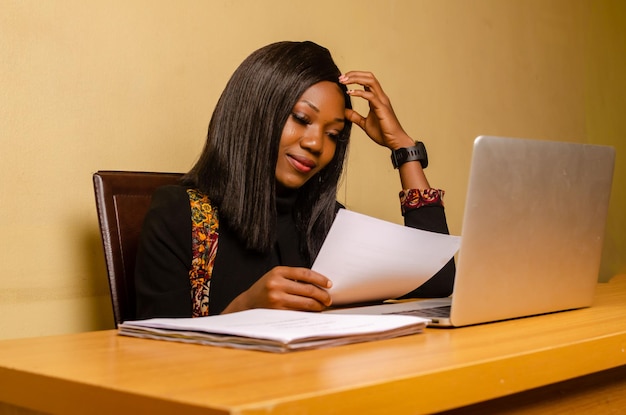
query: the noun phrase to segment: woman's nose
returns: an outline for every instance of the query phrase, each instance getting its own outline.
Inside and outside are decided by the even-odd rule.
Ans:
[[[322,151],[324,146],[324,142],[326,138],[324,133],[322,129],[312,126],[310,126],[302,137],[300,141],[300,145],[304,148],[314,153],[318,153]]]

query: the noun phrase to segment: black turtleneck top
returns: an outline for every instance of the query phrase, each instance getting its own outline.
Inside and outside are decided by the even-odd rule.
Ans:
[[[211,279],[211,287],[209,293],[210,314],[220,314],[232,300],[251,286],[266,273],[275,267],[281,265],[297,267],[306,267],[310,266],[300,253],[298,236],[292,214],[292,210],[296,195],[290,197],[277,197],[277,241],[273,249],[268,255],[245,249],[229,228],[227,222],[220,218],[218,245],[217,253]]]

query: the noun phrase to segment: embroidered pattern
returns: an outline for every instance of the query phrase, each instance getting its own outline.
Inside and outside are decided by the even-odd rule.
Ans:
[[[402,213],[403,216],[407,211],[419,208],[423,206],[443,206],[443,197],[445,193],[443,190],[430,188],[421,190],[417,189],[404,189],[399,193]]]
[[[218,245],[218,210],[212,206],[208,197],[194,189],[188,189],[187,192],[190,200],[192,228],[192,262],[189,277],[191,285],[192,307],[192,317],[206,316],[209,314],[209,298],[210,282]]]

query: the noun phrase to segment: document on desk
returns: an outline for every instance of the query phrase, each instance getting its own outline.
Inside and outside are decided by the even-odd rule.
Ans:
[[[389,315],[346,315],[270,309],[251,309],[239,312],[221,315],[193,318],[157,318],[145,320],[123,322],[118,328],[118,334],[127,336],[211,345],[275,352],[283,352],[321,348],[359,342],[384,339],[420,333],[429,321],[415,316]]]
[[[408,293],[420,286],[440,270],[458,251],[461,237],[428,232],[403,226],[344,209],[340,209],[325,241],[311,268],[331,279],[333,285],[330,291],[334,306],[378,300],[384,300],[396,298]]]

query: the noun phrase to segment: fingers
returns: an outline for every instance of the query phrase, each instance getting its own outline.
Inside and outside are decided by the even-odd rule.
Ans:
[[[296,268],[286,267],[285,271],[287,275],[287,279],[288,283],[286,287],[286,293],[300,298],[291,298],[290,300],[299,303],[305,303],[317,309],[317,304],[312,303],[310,299],[326,307],[331,304],[331,297],[327,290],[332,286],[332,282],[324,276],[316,272],[306,268]]]
[[[288,274],[289,278],[295,281],[312,284],[326,289],[330,288],[332,284],[331,280],[319,273],[307,268],[287,267],[276,267],[282,270],[285,274]]]
[[[357,125],[362,129],[365,129],[366,122],[366,118],[362,116],[357,112],[352,109],[347,108],[345,109],[345,113],[344,115],[346,119]]]
[[[349,95],[359,96],[371,102],[377,99],[381,101],[384,104],[388,104],[389,101],[380,84],[376,77],[371,72],[359,71],[351,71],[340,76],[339,81],[345,85],[356,84],[363,86],[364,90],[354,89],[348,91]]]
[[[369,104],[369,111],[367,115],[363,116],[352,110],[346,109],[345,114],[346,118],[356,124],[375,142],[380,145],[394,149],[409,145],[413,142],[403,129],[395,113],[388,97],[384,92],[378,80],[371,72],[359,71],[350,71],[340,76],[339,81],[344,85],[354,84],[363,86],[363,89],[349,89],[348,94],[354,97],[359,97],[365,99]]]
[[[330,305],[332,301],[327,289],[332,286],[331,280],[320,274],[307,268],[283,267],[275,267],[252,287],[254,293],[256,306],[272,308],[314,311],[319,311]]]
[[[345,85],[352,84],[362,85],[364,89],[348,89],[347,93],[351,96],[365,99],[369,104],[370,111],[366,118],[355,112],[346,111],[347,118],[358,125],[372,137],[371,133],[379,137],[380,133],[367,127],[370,122],[367,120],[372,116],[379,119],[388,118],[393,112],[390,101],[382,89],[379,82],[371,72],[357,71],[351,71],[340,76],[339,81]],[[378,121],[374,121],[373,124],[378,127]]]
[[[340,82],[346,85],[351,84],[357,84],[363,86],[366,90],[370,90],[376,93],[382,91],[382,89],[378,81],[375,76],[371,72],[361,71],[350,71],[346,73],[341,75],[339,79]]]
[[[332,301],[330,295],[327,291],[322,289],[317,286],[308,283],[292,282],[284,293],[287,295],[281,298],[281,307],[283,308],[304,310],[313,311],[320,311],[331,305]]]
[[[311,311],[321,311],[332,304],[330,293],[326,290],[333,285],[328,278],[310,269],[279,266],[272,269],[259,279],[247,290],[240,294],[224,309],[223,314],[255,308],[266,308]]]

